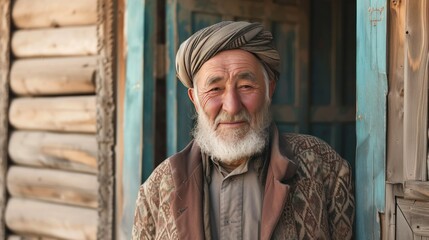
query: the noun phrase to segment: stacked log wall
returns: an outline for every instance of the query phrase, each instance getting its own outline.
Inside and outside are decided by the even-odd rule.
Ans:
[[[5,212],[5,223],[11,233],[6,239],[97,239],[99,218],[99,187],[98,178],[97,109],[96,78],[99,53],[97,0],[14,0],[11,17],[15,29],[11,34],[11,48],[13,59],[10,68],[9,84],[12,95],[8,113],[9,123],[12,128],[8,144],[8,151],[10,163],[7,173],[6,183],[9,196]]]

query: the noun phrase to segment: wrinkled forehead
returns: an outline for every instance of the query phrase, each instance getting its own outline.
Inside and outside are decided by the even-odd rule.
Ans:
[[[194,78],[194,86],[198,83],[201,87],[201,84],[207,85],[219,78],[230,77],[234,78],[239,77],[247,78],[251,80],[252,76],[255,78],[264,75],[264,67],[260,60],[251,53],[243,50],[235,49],[237,50],[229,50],[223,51],[219,53],[204,63],[200,69],[196,74]]]

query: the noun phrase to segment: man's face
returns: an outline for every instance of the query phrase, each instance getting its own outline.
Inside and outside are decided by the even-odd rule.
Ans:
[[[189,89],[188,95],[194,104],[199,116],[198,121],[199,127],[210,128],[209,130],[215,133],[214,137],[219,138],[221,142],[228,144],[234,144],[238,141],[242,140],[246,140],[246,136],[253,130],[253,134],[259,134],[259,131],[265,130],[268,121],[270,121],[268,110],[271,97],[275,87],[274,81],[267,81],[262,65],[254,55],[243,50],[228,50],[220,53],[204,63],[194,79],[194,89]]]

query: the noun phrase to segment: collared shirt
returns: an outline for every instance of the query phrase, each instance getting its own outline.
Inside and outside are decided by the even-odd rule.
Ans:
[[[245,162],[229,173],[215,161],[211,161],[209,191],[210,201],[210,226],[212,239],[219,239],[223,240],[230,239],[259,239],[263,194],[263,188],[259,176],[261,165],[261,157],[257,157]]]

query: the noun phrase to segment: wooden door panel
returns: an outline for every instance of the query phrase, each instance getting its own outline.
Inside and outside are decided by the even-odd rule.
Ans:
[[[424,239],[429,237],[429,202],[401,199],[403,198],[397,198],[397,231],[398,239],[402,239],[398,237],[403,236],[403,232],[407,232],[407,238],[401,238],[404,239]],[[401,218],[405,219],[405,224],[403,221]],[[410,236],[414,236],[411,238]]]

